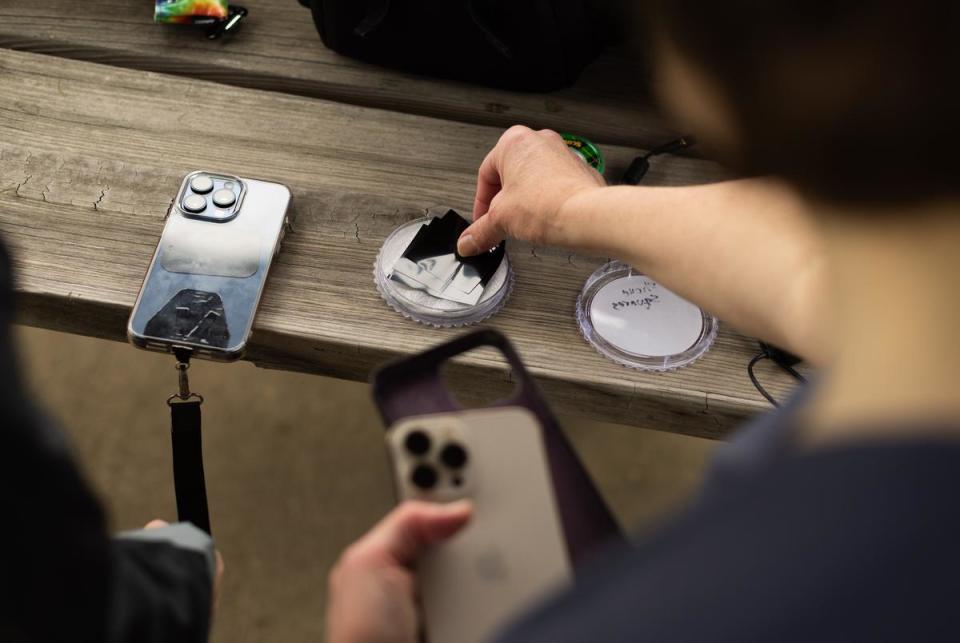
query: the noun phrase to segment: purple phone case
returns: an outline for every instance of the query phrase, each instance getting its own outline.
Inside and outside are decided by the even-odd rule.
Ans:
[[[387,365],[374,373],[372,380],[373,396],[382,417],[388,427],[405,418],[420,415],[461,411],[463,407],[451,396],[444,383],[440,371],[441,366],[453,357],[481,347],[493,347],[499,350],[511,366],[513,377],[518,385],[515,396],[495,403],[491,407],[519,406],[528,409],[539,419],[565,537],[572,563],[577,566],[606,545],[623,540],[623,534],[606,503],[598,491],[512,345],[501,333],[487,328],[461,336],[427,351]]]

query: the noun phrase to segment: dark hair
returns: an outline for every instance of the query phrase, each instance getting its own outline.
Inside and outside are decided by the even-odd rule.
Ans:
[[[743,172],[781,175],[814,198],[847,203],[900,203],[960,195],[960,84],[957,73],[960,62],[960,2],[913,0],[652,0],[654,23],[682,57],[706,73],[728,99],[740,138],[730,161]]]

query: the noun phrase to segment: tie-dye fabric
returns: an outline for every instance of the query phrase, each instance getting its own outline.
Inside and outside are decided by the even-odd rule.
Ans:
[[[228,0],[156,0],[155,7],[155,23],[170,23],[187,24],[206,23],[216,20],[221,20],[228,17]]]

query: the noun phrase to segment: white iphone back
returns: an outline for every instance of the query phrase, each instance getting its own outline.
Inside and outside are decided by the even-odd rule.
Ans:
[[[480,643],[488,640],[522,612],[570,582],[572,574],[542,440],[540,426],[533,414],[519,407],[468,411],[406,419],[389,430],[387,439],[393,461],[400,498],[447,502],[467,497],[474,504],[474,516],[464,530],[428,553],[417,569],[428,643]]]

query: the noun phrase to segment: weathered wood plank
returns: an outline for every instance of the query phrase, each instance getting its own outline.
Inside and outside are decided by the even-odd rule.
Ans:
[[[640,67],[607,55],[592,65],[574,88],[548,94],[527,94],[495,90],[393,72],[342,57],[322,47],[309,13],[294,0],[246,0],[251,16],[235,35],[222,41],[208,41],[196,29],[152,24],[152,2],[116,0],[86,0],[80,8],[74,0],[46,0],[42,3],[0,0],[0,47],[15,49],[205,79],[252,88],[273,90],[472,123],[504,127],[517,123],[581,133],[599,142],[650,147],[676,135],[657,114],[645,89]]]
[[[0,50],[0,234],[13,247],[24,321],[33,325],[119,340],[163,224],[163,216],[184,172],[201,168],[282,181],[294,190],[294,230],[288,235],[264,296],[247,358],[263,365],[363,380],[379,362],[425,348],[460,331],[438,331],[402,319],[381,301],[372,282],[372,263],[382,240],[395,226],[440,203],[465,208],[472,202],[476,167],[500,133],[496,129],[29,54]],[[601,261],[515,243],[510,250],[517,276],[513,298],[491,324],[511,337],[559,411],[715,438],[753,412],[766,407],[746,378],[745,365],[753,349],[751,341],[724,328],[713,351],[694,367],[663,375],[640,374],[608,363],[585,344],[574,325],[574,301],[585,279]],[[666,157],[650,172],[651,183],[674,184],[714,181],[723,171],[706,160]],[[483,391],[503,384],[510,378],[505,366],[487,354],[467,356],[456,369],[457,379]],[[611,163],[622,168],[637,150],[607,147]],[[783,395],[789,385],[783,378],[770,377],[772,391]]]

